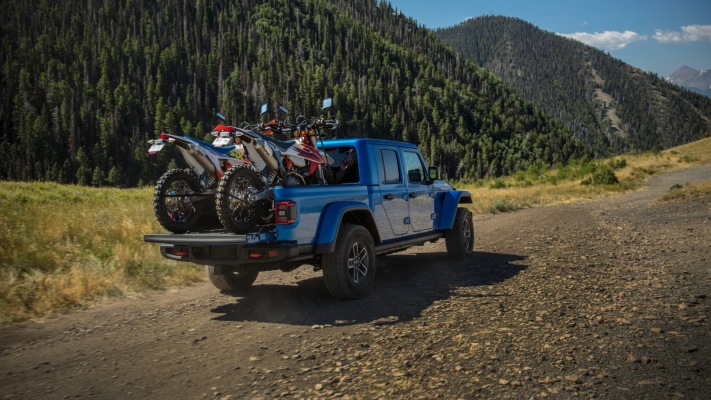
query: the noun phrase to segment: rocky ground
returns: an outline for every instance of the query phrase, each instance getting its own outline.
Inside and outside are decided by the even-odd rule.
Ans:
[[[279,272],[262,274],[246,298],[220,294],[207,283],[186,289],[111,302],[42,323],[26,323],[0,328],[0,397],[21,399],[108,398],[384,398],[487,398],[600,398],[605,399],[670,398],[707,399],[711,388],[711,332],[708,321],[711,286],[711,195],[674,202],[659,201],[672,185],[711,179],[711,167],[658,176],[647,190],[611,198],[570,205],[532,209],[475,219],[477,255],[462,261],[447,261],[443,241],[380,258],[375,293],[360,301],[336,301],[328,295],[319,274],[305,267],[287,274]]]

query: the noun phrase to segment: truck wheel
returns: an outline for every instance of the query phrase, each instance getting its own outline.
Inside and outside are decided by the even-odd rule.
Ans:
[[[190,197],[201,192],[200,185],[198,179],[192,171],[188,169],[172,169],[163,174],[157,183],[154,190],[153,204],[154,212],[159,223],[166,229],[175,233],[183,233],[193,228],[200,218],[202,212],[203,202],[196,202]]]
[[[328,291],[335,297],[341,299],[357,299],[365,297],[373,289],[376,270],[376,261],[373,240],[368,230],[359,225],[344,225],[340,230],[337,239],[335,252],[322,255],[322,265],[324,280]]]
[[[210,281],[216,288],[222,291],[233,292],[245,292],[250,288],[257,278],[260,271],[256,268],[244,267],[214,266],[207,266],[206,270]]]
[[[453,227],[445,233],[445,243],[449,257],[454,259],[472,255],[474,252],[474,230],[471,212],[465,208],[460,207],[457,210]]]
[[[223,175],[218,186],[216,198],[216,208],[217,214],[223,226],[230,231],[237,233],[248,233],[257,225],[263,213],[263,202],[249,202],[247,198],[251,195],[260,191],[263,189],[263,184],[258,174],[244,164],[230,169]]]

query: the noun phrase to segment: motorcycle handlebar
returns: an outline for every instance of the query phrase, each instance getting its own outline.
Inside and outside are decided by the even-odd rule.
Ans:
[[[321,119],[317,121],[314,125],[319,128],[326,129],[330,129],[332,130],[337,128],[339,123],[337,119],[335,118],[331,118],[333,119]]]

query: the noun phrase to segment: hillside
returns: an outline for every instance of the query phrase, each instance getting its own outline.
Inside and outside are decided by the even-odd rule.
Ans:
[[[630,66],[597,49],[543,30],[519,19],[496,16],[488,16],[468,20],[461,24],[450,28],[437,30],[436,34],[479,65],[484,66],[521,94],[523,98],[534,103],[566,126],[574,135],[593,147],[597,155],[615,154],[629,151],[667,148],[694,140],[711,130],[711,100],[668,83],[658,77]]]
[[[60,4],[47,0],[31,0],[23,2],[3,1],[0,118],[0,179],[57,181],[66,183],[131,186],[154,182],[179,155],[165,151],[156,158],[148,158],[146,141],[162,131],[204,137],[213,125],[215,112],[222,111],[233,124],[256,120],[258,105],[268,100],[272,104],[282,103],[296,114],[313,115],[322,98],[332,95],[341,125],[338,135],[390,138],[417,143],[430,162],[441,166],[446,178],[472,178],[506,174],[535,165],[563,163],[589,153],[586,148],[561,125],[505,87],[498,78],[452,51],[430,31],[375,0],[359,2],[314,0],[284,1],[199,1],[115,0]]]

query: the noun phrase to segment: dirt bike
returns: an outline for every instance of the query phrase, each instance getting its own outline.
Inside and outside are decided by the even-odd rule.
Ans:
[[[235,128],[233,135],[243,146],[245,157],[252,164],[234,166],[224,174],[219,183],[216,197],[217,215],[225,228],[236,233],[247,233],[256,226],[261,217],[264,223],[264,215],[273,210],[272,203],[274,186],[292,186],[316,184],[328,184],[324,166],[327,162],[327,156],[308,140],[297,140],[281,141],[263,133],[267,131],[282,133],[292,131],[294,127],[281,123],[271,123],[266,125],[258,126],[259,130]],[[328,102],[324,101],[324,110]],[[330,108],[330,98],[328,104]]]
[[[161,133],[158,139],[148,141],[151,146],[148,151],[150,155],[161,151],[167,143],[173,143],[178,147],[189,168],[183,169],[171,169],[161,176],[154,189],[153,204],[154,212],[159,223],[166,229],[175,233],[184,233],[196,227],[202,219],[215,219],[215,197],[219,180],[231,167],[238,165],[250,165],[248,160],[243,159],[244,152],[231,134],[231,127],[219,124],[210,133],[215,138],[212,144],[190,137]],[[223,121],[224,116],[217,114]]]

